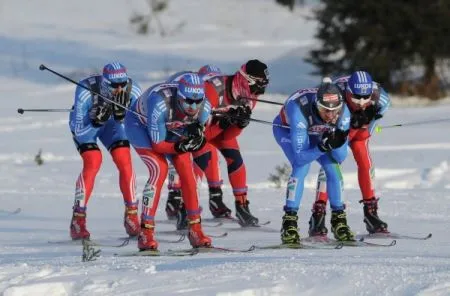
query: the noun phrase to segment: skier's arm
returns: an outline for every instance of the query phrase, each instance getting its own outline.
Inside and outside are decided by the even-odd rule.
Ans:
[[[391,101],[390,97],[386,91],[382,88],[380,87],[379,91],[380,95],[379,99],[376,106],[377,114],[383,116],[387,110],[388,110],[391,105]],[[377,122],[381,117],[371,121],[369,125],[369,130],[370,134],[372,134],[374,129],[375,129]]]
[[[350,112],[347,106],[347,105],[344,104],[342,114],[336,124],[336,127],[340,130],[345,132],[349,130],[350,126]],[[332,150],[330,153],[332,157],[336,162],[341,163],[344,161],[348,154],[348,136],[344,144],[340,147]]]
[[[286,105],[286,112],[289,119],[290,127],[290,136],[292,148],[295,153],[295,163],[300,166],[307,164],[315,160],[325,153],[319,150],[317,146],[310,148],[310,145],[308,131],[308,123],[305,117],[304,117],[294,100]]]
[[[89,112],[92,107],[92,96],[91,92],[79,86],[75,90],[75,99],[72,114],[73,118],[75,118],[74,126],[72,131],[73,131],[75,139],[77,140],[81,137],[89,137],[97,132],[98,128],[92,125],[90,117]]]
[[[141,94],[142,96],[142,90],[138,83],[134,81],[133,82],[130,98],[130,104],[131,106],[134,102],[134,101],[138,99]]]
[[[167,135],[166,119],[165,117],[168,110],[165,104],[157,104],[163,102],[163,98],[159,95],[153,92],[147,99],[148,108],[147,115],[147,129],[151,139],[151,144],[154,151],[159,153],[166,154],[172,154],[176,153],[174,147],[174,143],[170,143],[165,140]]]

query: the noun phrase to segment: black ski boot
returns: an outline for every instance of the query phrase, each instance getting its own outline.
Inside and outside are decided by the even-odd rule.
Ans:
[[[182,200],[182,195],[181,190],[177,189],[175,190],[169,190],[168,197],[165,210],[167,215],[168,220],[173,220],[177,219],[177,214],[180,208]]]
[[[239,224],[243,227],[252,226],[256,226],[260,220],[251,214],[251,213],[248,206],[249,202],[246,198],[246,196],[243,196],[238,199],[237,198],[235,202],[236,212],[236,216],[239,220]]]
[[[220,187],[211,187],[213,188],[209,188],[209,208],[212,214],[215,218],[221,218],[230,217],[232,211],[223,203],[223,193]]]
[[[355,240],[355,236],[348,225],[347,224],[346,214],[343,210],[340,210],[336,211],[332,211],[331,222],[331,230],[333,233],[336,240],[341,241],[353,241]]]
[[[284,216],[283,217],[281,234],[281,238],[282,244],[300,244],[300,236],[298,231],[298,227],[297,220],[298,222],[298,217],[296,212],[286,212]]]
[[[373,198],[366,200],[362,200],[359,202],[364,204],[364,223],[366,224],[366,228],[369,233],[387,233],[389,232],[387,228],[388,224],[383,221],[379,218],[377,213],[378,205],[378,199],[374,197]]]
[[[317,201],[314,205],[312,210],[312,214],[309,221],[309,236],[313,237],[314,236],[326,236],[328,232],[328,230],[325,226],[326,207],[326,203],[322,201]]]
[[[180,207],[177,213],[177,221],[176,226],[177,230],[187,230],[188,228],[187,212],[185,208],[184,203],[181,203]]]

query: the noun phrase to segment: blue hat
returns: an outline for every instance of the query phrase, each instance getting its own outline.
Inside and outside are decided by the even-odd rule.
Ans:
[[[113,62],[108,64],[104,66],[103,71],[103,77],[104,79],[108,85],[113,84],[122,84],[128,82],[128,79],[127,70],[125,66],[117,62]]]
[[[222,73],[220,69],[217,67],[213,65],[204,65],[198,70],[198,74],[203,81],[205,81],[213,77],[221,74]]]
[[[373,83],[372,78],[369,73],[368,73],[364,71],[355,71],[350,77],[348,81],[347,90],[356,95],[363,96],[371,95],[373,90]]]
[[[202,79],[200,78],[198,74],[192,73],[187,73],[180,77],[178,84],[178,97],[182,99],[190,99],[196,101],[202,101],[205,96],[204,84]]]

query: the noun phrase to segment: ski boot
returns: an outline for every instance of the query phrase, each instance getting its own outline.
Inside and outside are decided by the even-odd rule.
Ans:
[[[254,216],[251,213],[248,206],[249,205],[249,201],[247,200],[246,195],[236,197],[235,205],[236,209],[236,216],[239,220],[239,224],[243,227],[251,226],[255,226],[258,225],[259,219]]]
[[[326,203],[322,201],[316,201],[313,207],[312,212],[313,213],[310,218],[309,223],[309,230],[308,232],[310,237],[319,236],[327,237],[328,230],[325,225],[326,207]]]
[[[134,206],[126,206],[125,208],[124,221],[124,225],[126,232],[130,237],[134,237],[138,235],[139,234],[140,226],[139,222],[138,209],[137,205],[132,205]]]
[[[168,198],[166,203],[166,207],[165,209],[167,217],[169,220],[173,220],[177,219],[177,214],[180,208],[180,205],[182,201],[182,194],[180,189],[171,189],[168,194]]]
[[[347,224],[346,213],[342,210],[338,210],[336,211],[332,211],[331,222],[331,230],[333,233],[336,240],[341,241],[355,241],[355,236],[348,225]]]
[[[387,233],[389,232],[387,228],[388,224],[383,221],[379,218],[377,213],[378,205],[378,199],[374,197],[373,198],[366,200],[362,200],[359,202],[364,204],[364,223],[366,224],[366,228],[369,233]]]
[[[286,212],[283,218],[281,233],[281,238],[282,244],[300,244],[300,236],[298,230],[298,224],[297,226],[298,217],[296,212]]]
[[[73,240],[88,239],[90,238],[90,234],[86,227],[86,208],[76,207],[76,205],[73,209],[73,214],[70,225],[70,235]]]
[[[177,218],[176,229],[179,230],[184,230],[188,229],[187,212],[185,208],[184,203],[182,203],[181,202],[180,207],[177,213]]]
[[[141,225],[140,232],[138,236],[138,247],[140,251],[151,250],[157,250],[158,246],[158,242],[154,239],[154,230],[155,226],[154,221],[144,221]]]
[[[223,202],[223,193],[220,187],[213,187],[209,188],[209,208],[212,214],[215,218],[221,218],[230,217],[231,213],[231,211]]]
[[[188,236],[190,243],[193,248],[206,247],[210,247],[212,242],[210,238],[204,234],[204,233],[201,226],[201,220],[200,215],[193,215],[188,218],[189,228]]]

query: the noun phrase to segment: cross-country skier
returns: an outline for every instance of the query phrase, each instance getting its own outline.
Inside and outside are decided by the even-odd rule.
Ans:
[[[174,167],[169,162],[169,169],[168,196],[165,209],[168,219],[172,220],[177,218],[177,229],[183,229],[186,225],[185,221],[186,217],[184,206],[182,202],[182,197],[180,180],[178,175]],[[199,69],[197,73],[202,80],[206,81],[216,76],[221,75],[221,71],[218,67],[211,65],[204,65]],[[166,82],[171,83],[178,82],[183,75],[187,73],[195,73],[192,71],[183,71],[174,74],[168,78]],[[196,173],[196,177],[202,174],[198,167],[199,166],[194,166],[194,172]],[[216,150],[213,151],[216,161],[218,161],[217,152]]]
[[[75,92],[75,101],[70,117],[69,124],[76,147],[80,154],[83,161],[83,168],[76,183],[76,189],[72,220],[70,226],[70,234],[73,239],[89,239],[90,234],[86,227],[86,210],[93,188],[96,176],[100,168],[102,160],[102,154],[97,144],[97,138],[108,149],[119,171],[119,183],[125,205],[124,225],[127,233],[131,236],[136,236],[139,231],[139,221],[137,211],[137,203],[135,195],[135,182],[128,139],[125,133],[123,121],[126,111],[125,109],[109,102],[102,97],[105,97],[126,107],[142,93],[139,85],[128,76],[126,68],[120,63],[114,62],[104,66],[102,75],[93,75],[79,82],[93,92],[78,86]]]
[[[349,145],[351,149],[358,168],[358,179],[362,197],[361,203],[363,203],[364,219],[368,233],[387,232],[387,223],[380,219],[377,212],[378,206],[378,199],[375,194],[374,183],[374,169],[369,150],[369,140],[376,126],[376,121],[383,116],[389,107],[391,102],[389,97],[385,90],[377,83],[373,81],[370,74],[364,71],[357,71],[348,76],[341,77],[335,80],[335,82],[345,94],[346,103],[349,108],[351,113],[351,117],[349,139]],[[322,169],[318,177],[316,200],[313,206],[309,232],[310,236],[318,236],[327,234],[327,229],[325,223],[326,206],[328,198],[326,177]]]
[[[221,152],[227,163],[228,175],[235,199],[236,216],[241,226],[253,226],[258,224],[258,219],[250,212],[247,194],[247,185],[246,168],[240,150],[237,138],[243,130],[250,122],[250,116],[259,96],[263,94],[269,82],[269,76],[267,65],[257,59],[246,62],[234,75],[222,75],[214,76],[205,82],[206,97],[210,100],[213,110],[212,121],[207,125],[206,134],[208,142],[202,150],[193,153],[195,163],[204,173],[208,181],[209,189],[209,208],[214,217],[227,217],[231,216],[231,210],[223,203],[223,194],[221,188],[222,181],[218,162],[217,149]]]
[[[168,167],[167,158],[171,161],[180,177],[183,199],[187,213],[188,227],[188,236],[192,247],[211,246],[211,239],[202,232],[201,221],[196,182],[194,175],[191,152],[197,151],[205,145],[204,125],[210,114],[211,106],[205,95],[203,81],[196,73],[187,73],[181,77],[177,83],[168,84],[164,83],[157,84],[146,90],[130,108],[142,117],[128,111],[126,118],[126,131],[131,143],[149,171],[149,178],[144,188],[141,219],[141,228],[138,239],[138,246],[139,250],[157,249],[158,244],[154,237],[155,225],[155,215],[159,201],[161,190],[168,173]]]
[[[348,226],[341,195],[342,185],[340,163],[346,158],[348,142],[347,138],[350,122],[350,113],[344,102],[341,90],[335,85],[331,83],[331,79],[325,78],[319,88],[305,89],[298,90],[287,99],[278,116],[275,117],[273,131],[276,141],[281,147],[292,167],[292,172],[288,182],[282,227],[281,239],[283,244],[300,244],[300,238],[297,222],[298,218],[297,214],[303,194],[305,178],[312,162],[317,161],[325,171],[332,212],[331,222],[333,234],[338,241],[354,240],[354,235]]]

